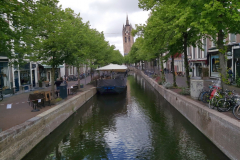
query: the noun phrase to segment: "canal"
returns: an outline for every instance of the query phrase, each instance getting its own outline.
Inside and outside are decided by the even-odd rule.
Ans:
[[[196,160],[223,160],[228,159],[217,147],[200,132],[159,94],[149,84],[139,77],[128,76],[127,92],[119,95],[96,95],[92,98],[53,132],[36,146],[30,153],[23,158],[23,160],[57,160],[106,159],[135,159],[164,160],[184,160],[189,159]]]

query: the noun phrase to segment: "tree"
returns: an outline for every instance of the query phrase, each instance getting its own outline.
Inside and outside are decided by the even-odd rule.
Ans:
[[[0,55],[8,57],[10,63],[17,65],[19,64],[23,64],[28,57],[32,52],[32,41],[33,43],[35,37],[32,37],[32,29],[30,29],[30,24],[31,12],[34,2],[30,0],[21,0],[23,1],[14,0],[8,1],[10,0],[5,0],[0,2]]]
[[[147,36],[149,37],[150,41],[149,43],[158,45],[154,48],[160,46],[168,50],[170,45],[172,50],[172,47],[178,47],[174,50],[178,51],[176,53],[168,52],[172,54],[180,53],[184,53],[184,61],[186,72],[186,78],[188,87],[190,87],[190,83],[189,68],[187,56],[187,47],[192,46],[198,46],[202,48],[201,38],[203,38],[205,34],[201,34],[200,29],[191,24],[199,20],[198,16],[200,13],[195,7],[198,2],[189,0],[187,1],[179,0],[161,1],[159,4],[159,1],[139,0],[139,6],[144,9],[149,10],[149,8],[152,12],[147,25],[146,30],[149,30],[144,32],[151,36]]]
[[[54,85],[55,77],[55,68],[62,64],[71,56],[71,52],[68,50],[74,43],[68,33],[72,31],[72,25],[69,25],[69,20],[67,15],[58,5],[58,0],[41,0],[36,2],[36,8],[33,12],[33,19],[38,19],[38,21],[33,21],[31,26],[33,29],[36,37],[38,37],[38,41],[34,45],[34,54],[31,58],[31,60],[36,61],[40,60],[42,64],[51,65],[51,85],[52,95],[55,95],[55,89]]]
[[[240,20],[240,14],[239,7],[240,9],[240,4],[239,0],[217,0],[213,1],[209,0],[200,0],[197,8],[202,11],[201,12],[200,20],[198,22],[191,24],[199,28],[201,31],[202,32],[212,37],[213,41],[217,44],[217,48],[219,52],[220,68],[220,75],[223,83],[226,83],[227,77],[227,67],[226,48],[224,45],[224,40],[227,36],[229,32],[230,33],[239,34]]]

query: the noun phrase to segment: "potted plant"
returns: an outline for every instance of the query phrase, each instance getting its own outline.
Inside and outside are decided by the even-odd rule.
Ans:
[[[83,88],[85,86],[82,84],[80,84],[80,88]]]
[[[39,80],[38,83],[39,83],[39,87],[42,87],[42,80]]]
[[[192,68],[190,68],[189,71],[189,76],[192,77]]]

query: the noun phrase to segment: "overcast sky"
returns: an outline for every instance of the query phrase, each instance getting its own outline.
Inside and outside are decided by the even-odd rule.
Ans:
[[[123,54],[123,47],[122,32],[123,24],[126,24],[126,16],[127,14],[130,23],[135,29],[135,24],[141,24],[145,23],[148,17],[148,12],[138,8],[138,0],[60,0],[59,4],[61,4],[63,9],[68,8],[74,9],[75,13],[80,13],[81,17],[83,18],[83,22],[90,21],[91,28],[96,28],[99,32],[103,31],[105,36],[105,40],[109,41],[110,45],[115,45],[118,50]]]

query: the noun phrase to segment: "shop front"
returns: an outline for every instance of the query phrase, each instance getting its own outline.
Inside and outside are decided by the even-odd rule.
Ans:
[[[31,83],[31,74],[30,67],[30,63],[28,63],[19,67],[20,77],[20,85],[22,86],[26,85],[30,85]]]
[[[52,67],[48,65],[39,65],[39,69],[40,79],[43,81],[49,81],[51,84],[51,77],[52,77],[51,73],[51,69]],[[53,75],[54,77],[55,82],[56,80],[56,79],[61,77],[60,67],[61,68],[65,67],[63,65],[59,65],[59,66],[55,68],[55,74]],[[62,76],[64,76],[63,74]]]

